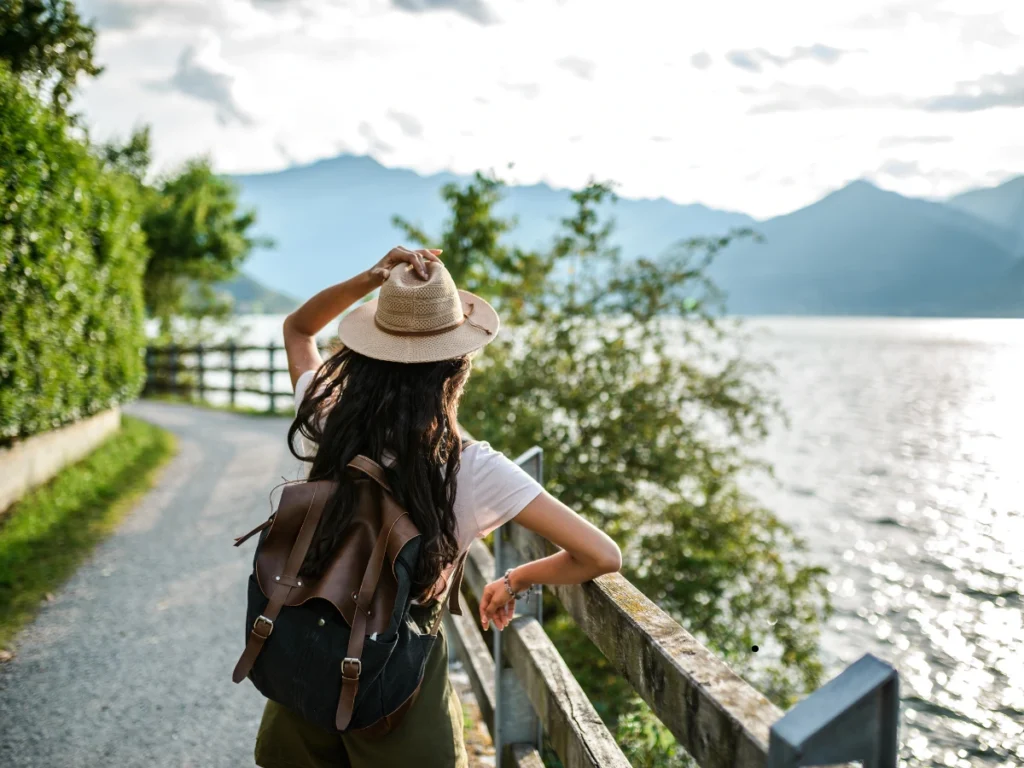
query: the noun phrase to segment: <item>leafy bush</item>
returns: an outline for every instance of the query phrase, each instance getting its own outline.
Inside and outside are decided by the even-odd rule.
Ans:
[[[136,185],[121,173],[105,170],[64,117],[45,106],[4,67],[0,66],[0,337],[0,442],[43,431],[100,411],[136,395],[144,378],[142,277],[147,253],[139,221]]]
[[[748,232],[682,242],[656,257],[621,256],[611,242],[612,223],[599,215],[603,202],[615,199],[608,185],[593,183],[572,195],[576,211],[563,224],[550,251],[530,253],[503,245],[500,237],[514,225],[493,213],[501,191],[500,180],[479,175],[465,187],[451,185],[442,191],[452,215],[435,238],[399,218],[395,220],[411,241],[444,249],[443,257],[455,280],[493,301],[509,327],[477,360],[460,408],[460,418],[469,431],[513,456],[536,444],[544,448],[546,488],[615,538],[623,550],[625,577],[784,709],[820,684],[823,670],[818,654],[819,629],[831,611],[823,568],[808,562],[804,543],[791,529],[742,490],[742,476],[765,469],[749,458],[748,448],[762,439],[779,408],[760,386],[769,371],[746,360],[734,348],[743,330],[722,319],[720,296],[706,269],[732,238],[753,235]],[[545,602],[545,628],[604,721],[613,729],[633,765],[688,766],[691,760],[596,648],[551,599]],[[507,275],[521,275],[508,288]]]

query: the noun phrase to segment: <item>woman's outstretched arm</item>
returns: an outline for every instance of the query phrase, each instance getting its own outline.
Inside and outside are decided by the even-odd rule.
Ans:
[[[283,329],[284,342],[292,388],[303,372],[320,368],[322,361],[316,342],[316,335],[330,322],[362,297],[379,287],[387,278],[393,268],[402,263],[412,264],[423,278],[427,278],[426,261],[439,261],[440,250],[423,249],[414,251],[397,246],[373,267],[343,282],[334,285],[319,292],[285,318]]]
[[[515,567],[510,574],[511,587],[517,593],[535,584],[579,584],[621,569],[622,559],[618,545],[605,533],[545,491],[539,495],[516,515],[515,521],[552,542],[563,550],[552,555]],[[511,619],[514,612],[514,599],[508,595],[503,579],[497,579],[486,586],[480,602],[480,619],[484,630],[492,619],[499,630],[503,629]]]

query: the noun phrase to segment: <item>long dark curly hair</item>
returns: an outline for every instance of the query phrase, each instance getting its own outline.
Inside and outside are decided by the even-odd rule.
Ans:
[[[360,453],[380,462],[385,450],[395,457],[394,467],[384,466],[393,495],[411,517],[421,533],[423,542],[417,571],[413,576],[412,594],[424,597],[436,582],[444,567],[459,555],[454,506],[462,444],[457,425],[457,407],[472,366],[468,356],[433,363],[399,363],[376,360],[343,347],[324,362],[307,389],[288,434],[289,448],[298,459],[311,464],[309,480],[341,480],[350,461]],[[354,484],[341,482],[338,492],[328,502],[300,573],[313,579],[323,572],[340,543],[350,521],[356,498]],[[312,455],[302,455],[295,439],[300,433],[316,447]]]

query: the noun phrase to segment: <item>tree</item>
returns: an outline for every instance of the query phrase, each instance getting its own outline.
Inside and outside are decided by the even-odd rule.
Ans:
[[[214,174],[207,159],[189,161],[182,171],[156,184],[144,218],[144,229],[151,254],[144,281],[146,303],[150,313],[167,323],[171,315],[184,309],[213,306],[212,285],[235,276],[254,246],[264,243],[249,232],[256,220],[255,211],[239,209],[237,188],[232,182]],[[192,291],[198,288],[200,292],[198,299]]]
[[[467,286],[513,310],[517,323],[477,360],[459,412],[466,427],[514,456],[535,444],[544,447],[548,490],[613,536],[623,549],[626,576],[781,706],[819,685],[823,669],[816,655],[819,626],[830,610],[822,569],[804,562],[802,542],[788,527],[742,492],[738,479],[746,472],[766,470],[747,458],[748,448],[763,437],[779,406],[756,385],[769,372],[729,351],[739,329],[721,319],[721,295],[707,276],[708,265],[732,240],[753,235],[747,231],[681,242],[660,256],[623,259],[610,242],[613,222],[601,220],[597,208],[615,197],[609,185],[593,183],[572,195],[576,208],[547,254],[524,254],[500,245],[510,225],[491,214],[500,196],[500,181],[478,177],[465,188],[444,191],[453,214],[436,240],[407,229],[421,243],[439,244],[455,275],[471,277]],[[674,742],[580,631],[552,603],[545,626],[603,716],[630,745],[636,764],[665,764],[676,759]],[[516,276],[509,287],[497,283],[511,270],[510,253],[520,265],[537,265],[537,274]],[[762,647],[756,667],[751,662],[753,643]]]
[[[79,75],[97,76],[103,69],[94,62],[95,31],[81,20],[72,0],[5,0],[0,6],[0,60],[5,60],[13,73],[17,75],[40,91],[48,90],[54,107],[61,111],[66,110]]]
[[[162,332],[169,333],[172,316],[203,317],[225,313],[231,308],[216,295],[214,285],[234,277],[254,247],[270,244],[268,240],[254,236],[251,231],[256,221],[255,211],[240,209],[237,186],[229,180],[216,175],[206,159],[190,160],[179,172],[158,179],[151,184],[146,180],[150,172],[150,133],[147,126],[135,131],[124,144],[108,143],[99,151],[108,166],[134,178],[145,204],[143,226],[149,253],[144,281],[146,307],[150,316],[160,319]]]

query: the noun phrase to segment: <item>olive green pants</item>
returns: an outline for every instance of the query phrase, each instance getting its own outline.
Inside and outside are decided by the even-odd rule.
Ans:
[[[448,643],[442,628],[428,658],[423,683],[417,698],[395,730],[382,738],[370,739],[354,734],[339,734],[321,729],[274,701],[267,702],[257,736],[254,762],[263,768],[386,768],[409,765],[418,768],[468,768],[468,759],[463,739],[463,709],[448,677]],[[427,623],[416,617],[421,624]]]

